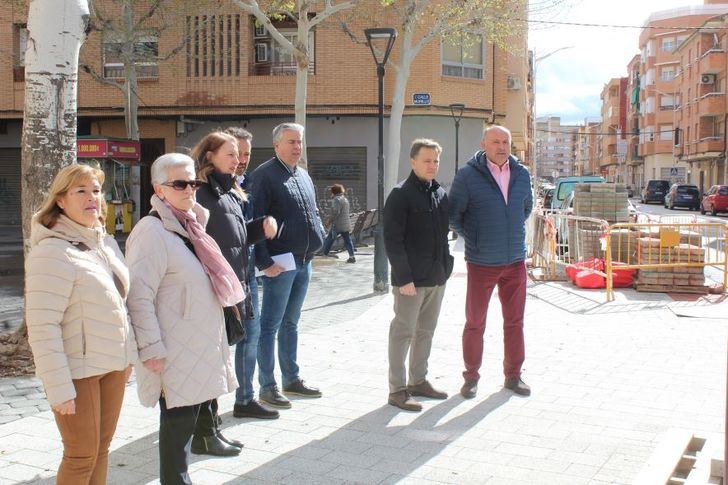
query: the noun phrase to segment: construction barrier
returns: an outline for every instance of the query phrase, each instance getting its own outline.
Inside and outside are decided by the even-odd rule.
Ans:
[[[638,223],[620,223],[610,224],[603,220],[569,215],[555,211],[540,211],[533,213],[530,247],[531,273],[535,279],[554,281],[566,279],[566,272],[570,268],[586,271],[604,278],[608,301],[614,300],[615,272],[638,271],[636,287],[639,291],[708,293],[708,289],[705,285],[705,267],[714,267],[723,274],[713,278],[722,281],[724,292],[728,286],[728,259],[725,254],[728,243],[728,223],[698,223],[693,216],[663,216],[650,221],[645,217],[638,217]],[[603,267],[584,264],[601,258],[604,263]]]
[[[652,223],[619,223],[610,225],[606,231],[604,240],[607,301],[613,301],[613,269],[617,261],[620,268],[640,270],[635,288],[642,291],[666,291],[700,293],[706,293],[705,278],[705,267],[713,267],[722,272],[722,291],[726,291],[728,280],[728,258],[725,253],[728,240],[728,223],[708,223],[654,222]]]

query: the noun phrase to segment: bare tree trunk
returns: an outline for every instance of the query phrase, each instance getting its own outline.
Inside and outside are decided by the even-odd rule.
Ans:
[[[401,144],[401,129],[403,114],[405,106],[405,95],[413,56],[411,51],[412,41],[412,33],[405,30],[403,37],[397,65],[388,129],[388,144],[386,152],[384,185],[385,189],[385,197],[397,183],[399,178],[399,172]]]
[[[26,256],[29,249],[30,229],[32,216],[39,208],[45,197],[54,177],[60,168],[76,162],[77,82],[78,62],[80,48],[85,39],[89,20],[88,0],[30,0],[28,22],[28,41],[25,59],[25,101],[22,143],[21,182],[21,203],[24,250]],[[0,355],[5,358],[28,360],[30,354],[27,342],[27,329],[24,322],[15,333],[0,340]]]
[[[137,81],[135,45],[134,39],[135,33],[133,0],[125,0],[122,9],[123,32],[124,40],[122,44],[122,58],[124,65],[125,93],[125,124],[128,138],[132,140],[139,140],[138,113],[138,81]]]
[[[306,115],[308,75],[310,60],[309,32],[311,28],[308,18],[308,6],[307,2],[302,2],[303,4],[299,12],[299,18],[297,28],[298,37],[297,40],[298,53],[294,53],[297,63],[294,113],[296,123],[306,126]],[[302,152],[301,159],[299,163],[303,168],[307,168],[307,146],[305,132],[302,142]]]

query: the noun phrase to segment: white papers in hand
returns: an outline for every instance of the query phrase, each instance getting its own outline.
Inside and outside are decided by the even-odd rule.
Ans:
[[[294,257],[291,252],[271,256],[271,259],[277,264],[283,267],[283,271],[290,271],[296,269],[296,265]],[[264,275],[264,272],[256,268],[255,275],[256,277]]]

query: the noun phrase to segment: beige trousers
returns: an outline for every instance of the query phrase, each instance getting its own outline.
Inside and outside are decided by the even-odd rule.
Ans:
[[[389,382],[390,394],[407,388],[405,359],[409,350],[409,385],[415,385],[420,384],[426,379],[429,355],[431,350],[432,340],[437,323],[446,285],[430,287],[418,287],[416,296],[407,296],[400,294],[399,287],[393,287],[395,316],[390,325],[388,354],[389,358]]]

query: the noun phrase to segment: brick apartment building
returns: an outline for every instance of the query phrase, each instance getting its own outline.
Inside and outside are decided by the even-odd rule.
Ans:
[[[625,125],[627,147],[625,158],[626,169],[624,182],[635,187],[640,187],[644,185],[644,158],[639,154],[640,116],[640,64],[641,56],[638,54],[632,58],[627,67],[628,77],[626,93],[629,97],[626,104],[626,127]]]
[[[675,143],[675,155],[677,160],[687,164],[688,181],[698,186],[702,192],[707,191],[712,185],[726,183],[726,120],[728,113],[726,102],[726,60],[728,15],[721,15],[708,20],[702,25],[700,30],[694,32],[677,47],[676,52],[679,56],[681,68],[676,78],[678,103],[675,111],[678,133]]]
[[[600,142],[601,146],[601,156],[599,160],[599,173],[609,181],[623,181],[626,170],[626,157],[627,147],[626,136],[627,78],[612,78],[604,87],[600,96],[602,101],[602,117]]]
[[[601,134],[602,124],[601,120],[593,120],[585,119],[584,124],[579,127],[576,143],[576,158],[574,171],[574,175],[594,175],[599,174],[599,162],[602,151],[601,140]]]
[[[560,117],[538,117],[536,121],[536,132],[535,137],[536,143],[535,154],[537,161],[538,178],[555,179],[559,177],[570,176],[575,173],[575,168],[577,148],[577,140],[580,127],[573,125],[562,125]]]
[[[690,167],[684,156],[679,157],[675,147],[674,132],[680,122],[676,108],[679,104],[681,83],[685,84],[686,99],[691,99],[691,115],[685,111],[684,117],[694,116],[702,108],[693,102],[698,98],[697,93],[707,94],[707,85],[699,88],[682,83],[680,74],[690,65],[690,80],[695,81],[698,69],[696,65],[698,50],[689,48],[687,52],[680,48],[696,29],[713,16],[728,13],[728,4],[717,1],[705,0],[705,4],[662,11],[653,13],[647,20],[639,38],[640,57],[639,114],[639,131],[638,156],[643,158],[642,182],[651,179],[665,179],[674,182],[684,181],[695,182],[693,174],[688,171]],[[691,143],[696,140],[694,120],[691,132]],[[635,166],[634,174],[639,173]]]
[[[137,203],[135,217],[144,212],[150,195],[149,166],[160,153],[186,150],[212,129],[233,125],[244,126],[254,134],[252,167],[272,156],[271,131],[274,125],[293,118],[295,70],[292,60],[253,19],[230,2],[214,12],[189,13],[177,26],[139,38],[140,46],[163,55],[186,41],[179,54],[165,61],[138,64],[141,159],[139,165],[118,164],[107,177],[112,184],[124,185]],[[448,105],[463,102],[466,107],[460,127],[460,163],[477,149],[484,123],[497,122],[513,131],[514,155],[525,158],[529,144],[530,72],[525,23],[516,23],[523,29],[513,35],[515,45],[503,50],[479,35],[471,41],[436,40],[427,45],[415,60],[407,87],[399,171],[401,178],[407,175],[409,142],[416,137],[432,137],[444,145],[439,179],[448,186],[454,174],[454,125]],[[309,70],[307,136],[309,170],[316,184],[319,198],[327,199],[326,188],[339,181],[348,188],[353,211],[376,206],[377,180],[377,86],[375,65],[367,45],[354,43],[337,21],[320,24],[311,35],[314,60]],[[23,54],[26,40],[25,9],[7,7],[0,14],[0,108],[0,225],[19,223],[20,145],[24,95]],[[79,136],[125,137],[122,94],[116,88],[102,84],[81,71],[78,92]],[[82,47],[81,60],[107,79],[118,79],[121,71],[114,39],[94,32]],[[394,71],[389,69],[385,81],[385,117],[392,94]],[[290,40],[298,35],[292,25],[277,25]],[[429,94],[429,105],[414,104],[414,94]],[[349,27],[360,35],[366,24],[354,21]]]

